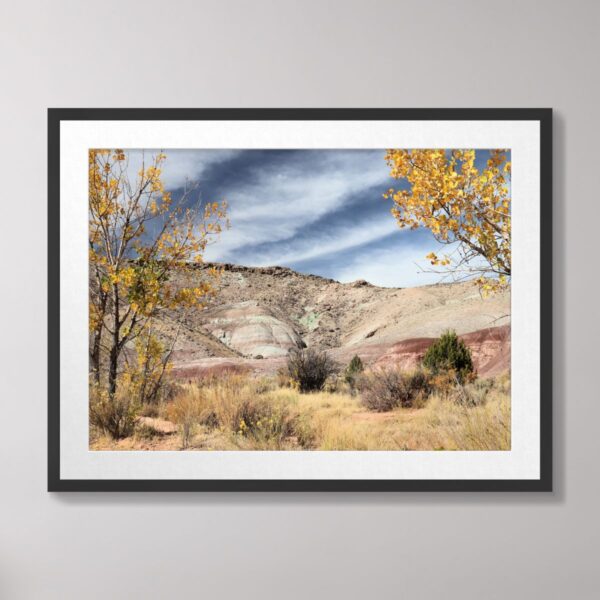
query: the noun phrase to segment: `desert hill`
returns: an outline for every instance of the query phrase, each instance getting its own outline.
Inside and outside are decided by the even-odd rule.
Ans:
[[[283,267],[255,268],[224,263],[215,298],[203,309],[165,315],[162,325],[165,331],[179,328],[179,337],[173,356],[175,374],[181,377],[192,377],[211,369],[246,367],[263,372],[272,372],[280,366],[291,348],[306,346],[329,350],[333,357],[345,364],[356,353],[367,363],[413,365],[435,337],[447,329],[455,329],[470,346],[480,375],[495,374],[508,368],[510,361],[510,293],[506,292],[483,299],[473,283],[440,284],[411,288],[385,288],[374,286],[365,281],[343,283],[313,275],[302,274]],[[198,280],[204,279],[209,264],[196,267]]]

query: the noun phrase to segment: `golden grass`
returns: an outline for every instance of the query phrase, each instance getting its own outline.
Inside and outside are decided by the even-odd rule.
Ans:
[[[96,437],[91,444],[91,449],[136,450],[169,450],[186,448],[190,450],[510,450],[510,380],[506,375],[491,381],[476,382],[458,393],[448,394],[433,393],[422,408],[400,408],[381,413],[366,411],[359,396],[346,393],[319,392],[303,394],[291,388],[279,388],[275,381],[251,379],[245,376],[231,375],[201,386],[185,385],[172,403],[166,405],[160,416],[173,422],[179,427],[180,435],[162,433],[154,437],[147,424],[133,436],[117,442],[103,436]]]

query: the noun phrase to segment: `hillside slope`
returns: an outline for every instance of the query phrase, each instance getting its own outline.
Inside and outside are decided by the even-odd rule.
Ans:
[[[215,298],[205,308],[165,317],[164,326],[172,331],[177,320],[183,323],[174,355],[176,371],[184,377],[215,365],[246,365],[253,369],[270,371],[281,365],[290,348],[306,346],[329,350],[336,359],[344,363],[357,353],[369,364],[381,360],[381,364],[407,360],[397,344],[419,339],[430,340],[450,328],[461,334],[474,334],[465,338],[471,344],[486,348],[486,364],[494,365],[494,372],[508,368],[510,352],[510,293],[506,292],[483,299],[473,283],[442,284],[403,289],[377,287],[363,281],[344,284],[314,275],[305,275],[283,267],[254,268],[224,263]],[[203,279],[209,264],[195,268],[198,279]]]

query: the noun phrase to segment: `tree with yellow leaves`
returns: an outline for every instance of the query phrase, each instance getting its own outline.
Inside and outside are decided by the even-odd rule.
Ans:
[[[176,202],[165,188],[161,178],[162,168],[167,157],[162,151],[143,162],[136,176],[130,175],[130,158],[125,150],[91,149],[89,153],[89,255],[91,280],[90,287],[90,366],[96,384],[100,384],[104,352],[108,363],[107,384],[110,397],[114,397],[117,387],[120,358],[126,345],[141,336],[151,321],[161,310],[200,305],[213,291],[212,279],[218,275],[215,269],[208,270],[208,277],[200,283],[191,277],[193,264],[201,263],[204,251],[211,237],[219,234],[226,219],[226,203],[203,203],[193,198],[198,185],[187,183]]]
[[[451,253],[441,256],[432,251],[427,257],[433,267],[441,267],[458,279],[475,277],[483,293],[493,292],[508,286],[511,274],[510,164],[505,150],[491,150],[484,168],[476,167],[476,150],[417,149],[413,150],[391,149],[386,152],[386,160],[391,170],[391,176],[408,183],[408,189],[390,189],[384,196],[394,202],[392,213],[401,228],[428,228],[439,243],[453,247]]]

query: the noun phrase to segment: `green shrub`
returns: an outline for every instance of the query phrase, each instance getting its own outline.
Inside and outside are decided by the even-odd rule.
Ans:
[[[287,371],[290,378],[297,386],[300,392],[305,392],[322,390],[329,376],[335,374],[337,370],[337,366],[330,358],[326,352],[319,352],[309,348],[307,349],[293,349],[288,356],[287,363]]]
[[[345,370],[344,375],[344,379],[350,386],[352,390],[355,386],[357,377],[364,371],[364,366],[362,361],[358,355],[355,355],[351,360]]]
[[[459,382],[462,383],[468,379],[470,374],[474,372],[472,361],[471,353],[468,347],[460,340],[455,332],[450,330],[446,332],[429,347],[424,356],[422,363],[424,367],[433,373],[437,374],[449,371],[454,371]]]
[[[419,407],[423,405],[431,391],[430,379],[428,374],[420,370],[413,372],[403,372],[398,369],[381,369],[364,374],[357,381],[357,386],[361,394],[361,400],[366,409],[381,412],[386,412],[398,407]]]

